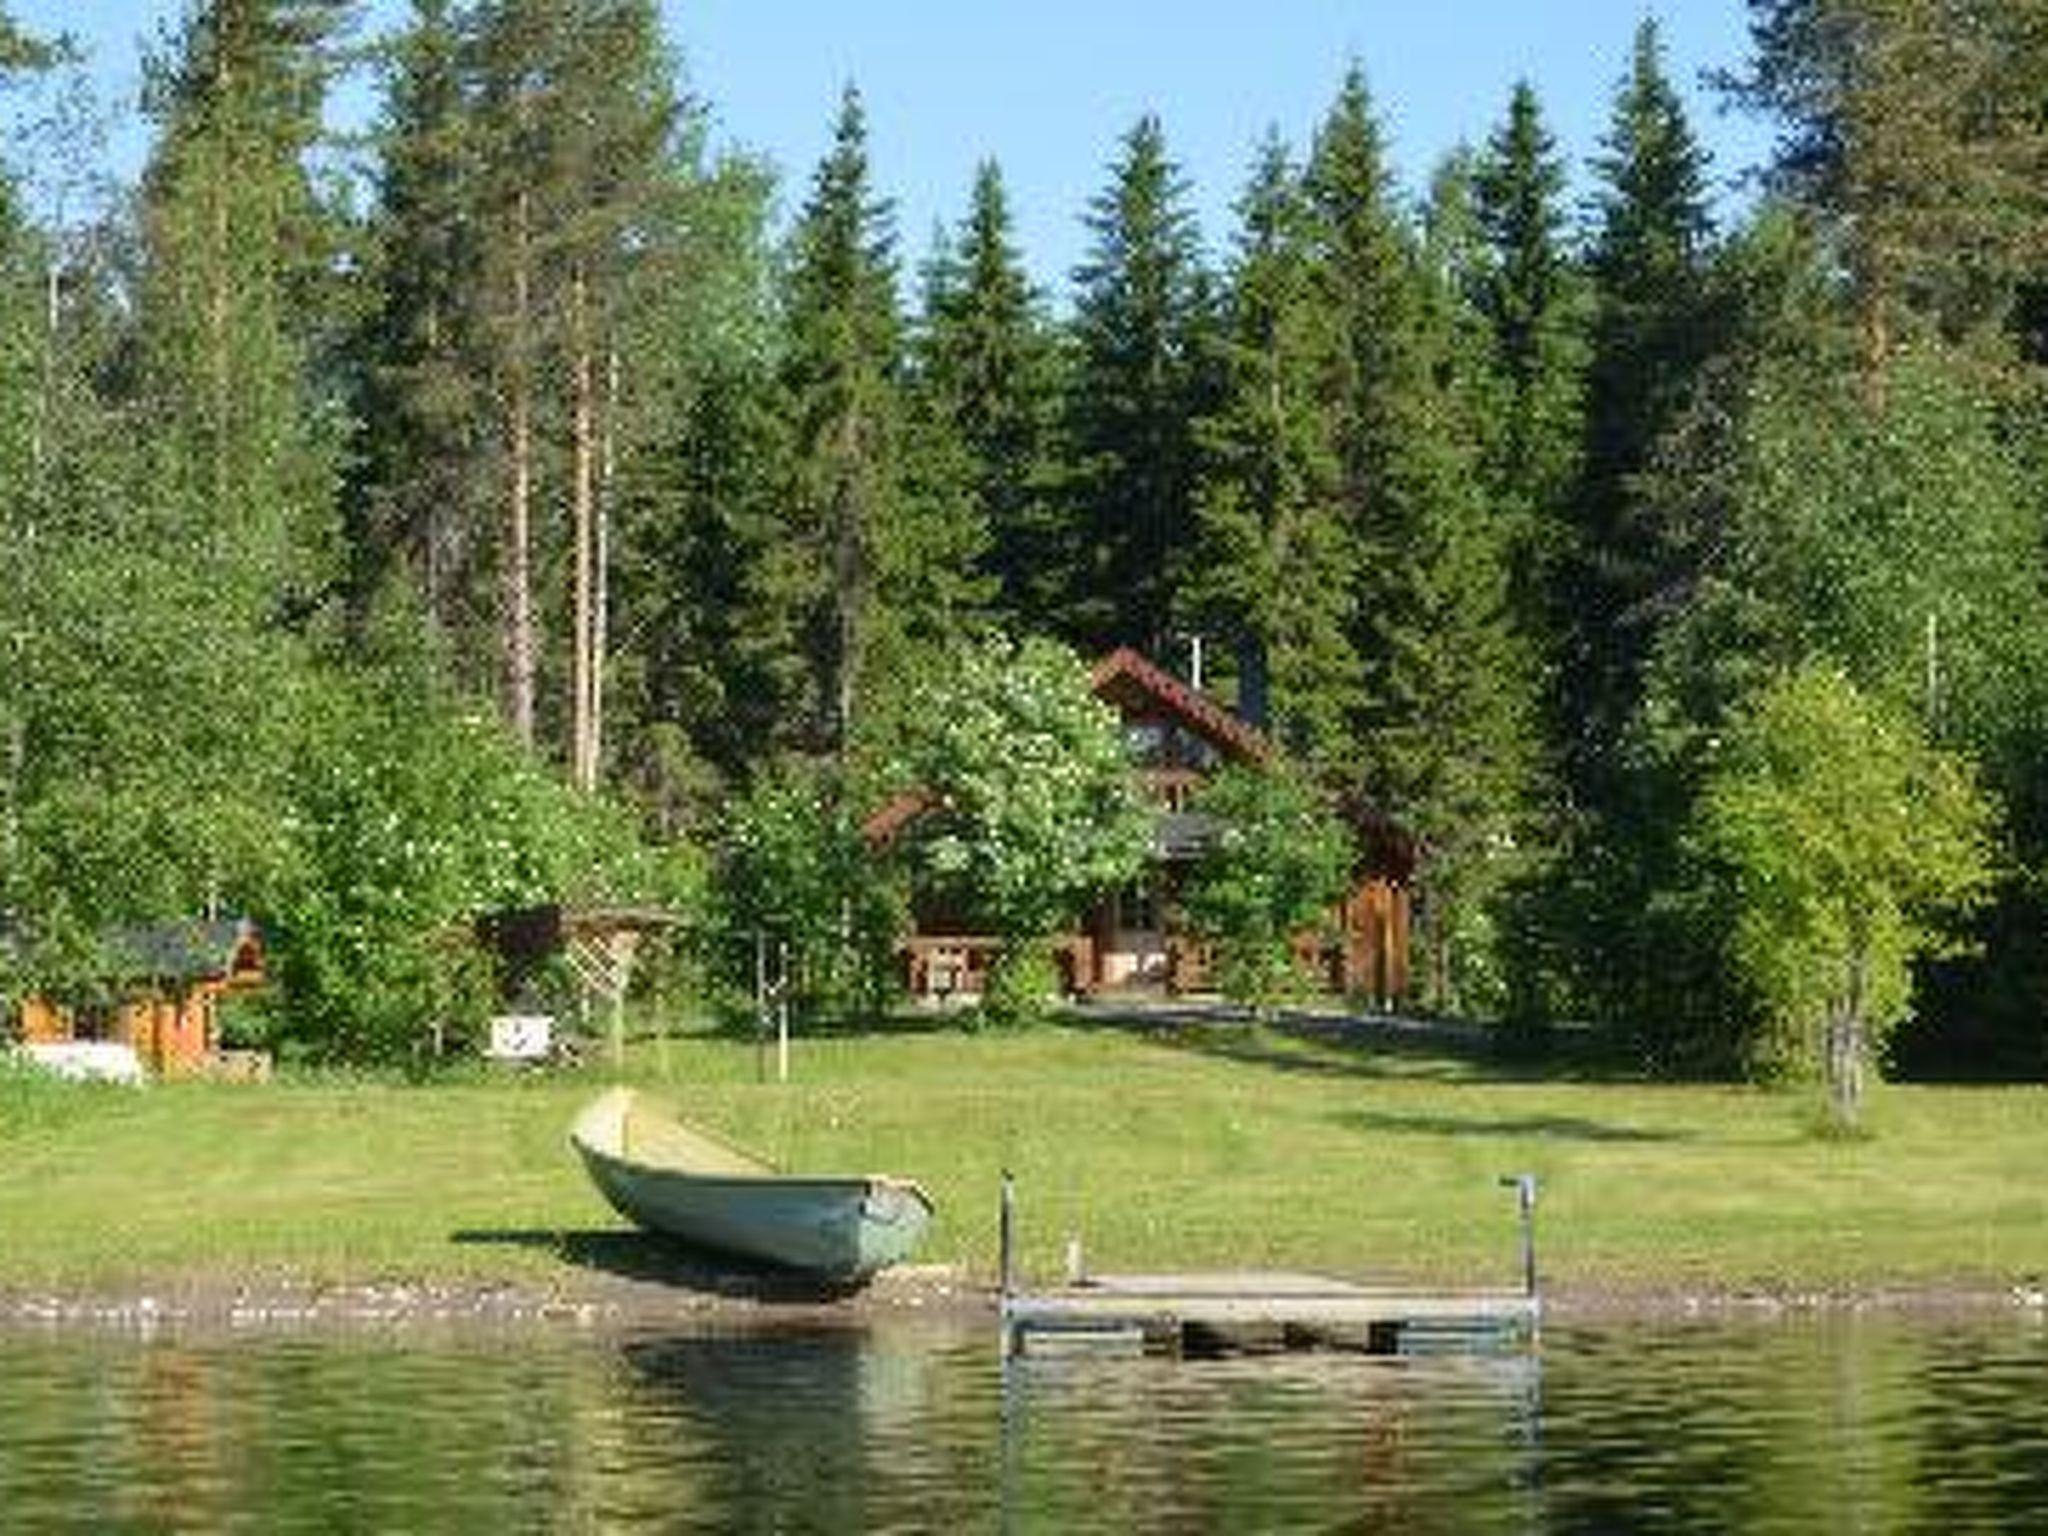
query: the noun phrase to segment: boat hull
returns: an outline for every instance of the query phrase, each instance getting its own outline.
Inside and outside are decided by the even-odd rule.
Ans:
[[[594,1184],[613,1208],[640,1227],[692,1246],[837,1280],[861,1279],[908,1256],[921,1238],[931,1218],[931,1202],[913,1182],[882,1176],[829,1177],[790,1175],[739,1166],[699,1169],[674,1166],[657,1134],[646,1152],[636,1150],[628,1129],[636,1115],[650,1115],[628,1090],[613,1090],[580,1115],[570,1138]],[[721,1161],[744,1164],[744,1156],[727,1152]],[[673,1135],[673,1127],[655,1127]]]

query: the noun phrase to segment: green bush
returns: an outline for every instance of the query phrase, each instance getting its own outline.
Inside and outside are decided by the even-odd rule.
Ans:
[[[582,899],[693,902],[696,880],[686,857],[645,847],[628,813],[604,801],[575,794],[524,753],[490,720],[422,707],[421,702],[344,686],[330,696],[291,778],[290,874],[270,892],[264,914],[277,990],[268,1003],[270,1041],[288,1057],[333,1062],[399,1061],[474,1045],[494,1002],[497,976],[471,932],[474,917],[489,910]]]

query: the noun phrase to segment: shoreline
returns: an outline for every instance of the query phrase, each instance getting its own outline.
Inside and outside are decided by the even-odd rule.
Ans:
[[[688,1279],[578,1274],[555,1286],[485,1280],[417,1278],[333,1282],[274,1277],[261,1281],[184,1275],[100,1290],[0,1289],[0,1334],[67,1329],[243,1335],[299,1332],[423,1331],[546,1332],[594,1336],[661,1331],[865,1330],[921,1322],[960,1329],[994,1327],[1000,1302],[996,1286],[951,1266],[927,1265],[886,1272],[859,1289],[834,1291],[796,1280],[708,1272]],[[1772,1322],[1789,1318],[1879,1315],[1923,1319],[1978,1319],[2006,1315],[2048,1327],[2048,1288],[2036,1283],[2006,1286],[1962,1281],[1870,1284],[1853,1288],[1713,1289],[1649,1284],[1565,1285],[1544,1290],[1546,1324],[1584,1325]]]

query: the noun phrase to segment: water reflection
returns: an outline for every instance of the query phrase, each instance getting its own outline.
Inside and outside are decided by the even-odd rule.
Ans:
[[[989,1329],[966,1322],[820,1331],[749,1330],[622,1338],[509,1328],[136,1337],[88,1329],[0,1333],[0,1527],[10,1531],[1239,1531],[1323,1529],[1486,1532],[2048,1529],[2048,1336],[2037,1319],[1997,1317],[1947,1323],[1838,1315],[1767,1323],[1552,1329],[1541,1358],[1295,1356],[1201,1363],[1073,1358],[998,1360]]]

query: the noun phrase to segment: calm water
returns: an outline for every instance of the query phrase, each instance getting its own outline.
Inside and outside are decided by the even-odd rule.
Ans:
[[[1046,1531],[1905,1532],[2048,1531],[2048,1330],[2036,1313],[1952,1323],[1865,1316],[1728,1324],[1552,1329],[1540,1358],[1297,1357],[1216,1363],[1047,1359],[1000,1368],[988,1334],[944,1327],[594,1339],[546,1329],[154,1335],[76,1329],[0,1332],[0,1529],[7,1532]]]

